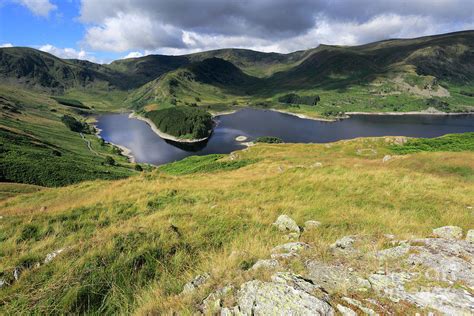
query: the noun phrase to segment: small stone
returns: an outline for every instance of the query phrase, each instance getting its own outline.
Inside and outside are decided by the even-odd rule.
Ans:
[[[442,226],[444,227],[440,227],[433,230],[433,234],[435,237],[447,239],[452,240],[457,239],[461,239],[462,237],[462,230],[460,227],[454,226]]]
[[[313,230],[317,228],[321,225],[321,222],[312,220],[310,220],[305,222],[304,227],[305,230]]]
[[[0,279],[0,289],[4,287],[6,284],[6,282],[2,279]]]
[[[355,312],[351,309],[342,305],[338,304],[336,307],[339,312],[340,312],[342,316],[357,316],[357,313]]]
[[[188,294],[194,291],[199,288],[206,283],[210,276],[208,273],[204,273],[204,274],[196,276],[193,280],[187,283],[183,288],[182,294]]]
[[[40,209],[41,212],[43,212],[47,210],[47,207],[46,206],[42,206]]]
[[[21,272],[19,268],[15,268],[13,272],[13,276],[16,282],[17,281],[18,281],[20,277]]]
[[[280,267],[280,263],[275,259],[263,259],[259,260],[252,266],[251,270],[266,269],[275,269],[279,267]]]
[[[348,250],[352,250],[355,242],[355,240],[354,236],[344,236],[336,241],[335,243],[331,245],[331,248],[336,249]]]
[[[392,156],[390,155],[385,155],[382,160],[383,163],[385,163],[391,160],[392,158]]]
[[[64,248],[57,250],[52,252],[48,254],[47,255],[44,261],[45,265],[46,264],[50,262],[58,255],[65,250],[64,249]]]
[[[317,162],[313,164],[312,167],[316,168],[320,168],[324,165],[322,163],[318,162]]]
[[[300,229],[299,227],[293,219],[286,215],[280,215],[277,219],[273,224],[278,229],[281,231],[291,232],[300,233]]]
[[[309,248],[309,245],[305,243],[301,242],[292,242],[277,246],[276,247],[272,249],[272,253],[293,253]]]

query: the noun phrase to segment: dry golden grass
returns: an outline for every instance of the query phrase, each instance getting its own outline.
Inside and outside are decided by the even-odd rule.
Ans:
[[[38,279],[29,270],[12,289],[18,293],[37,291],[38,310],[49,311],[54,305],[62,311],[81,310],[77,305],[81,297],[71,292],[71,288],[81,289],[86,264],[97,257],[106,262],[104,269],[112,275],[99,275],[110,283],[101,303],[108,305],[89,305],[89,311],[147,314],[192,313],[198,301],[217,288],[230,283],[237,285],[251,278],[265,278],[269,276],[248,272],[245,267],[261,258],[267,258],[272,247],[285,241],[270,225],[281,214],[288,214],[301,225],[307,220],[317,220],[323,223],[317,231],[305,233],[301,239],[315,246],[307,256],[329,261],[328,246],[341,236],[352,234],[366,235],[373,240],[371,250],[384,247],[384,234],[394,234],[401,238],[429,235],[434,226],[457,225],[464,229],[473,228],[474,184],[472,177],[474,166],[474,154],[469,152],[453,153],[422,153],[395,157],[385,164],[381,157],[390,152],[384,139],[360,139],[324,145],[302,145],[298,144],[270,145],[261,144],[236,153],[237,159],[259,159],[256,163],[237,170],[177,176],[162,173],[158,170],[118,181],[97,181],[22,195],[0,202],[1,228],[7,236],[1,243],[4,260],[0,264],[0,271],[10,271],[21,258],[31,254],[42,256],[55,249],[67,247],[66,253],[55,260],[56,270],[47,281],[31,282]],[[135,257],[150,245],[169,252],[171,256],[153,262],[151,268],[155,274],[144,283],[122,282],[112,267]],[[203,271],[211,272],[211,282],[191,297],[178,295],[184,283]],[[17,242],[26,223],[37,224],[41,232],[49,227],[54,233],[33,240]],[[8,305],[7,312],[24,311],[29,305],[18,298],[12,291],[0,298],[19,305]],[[117,238],[139,234],[131,250],[117,252]],[[75,213],[79,214],[73,231],[65,231],[66,222],[51,221]],[[95,217],[91,221],[87,212],[92,212]],[[60,285],[66,280],[71,283],[67,286]],[[43,266],[34,273],[42,273]],[[122,216],[129,211],[131,216]],[[59,299],[50,299],[55,294]]]

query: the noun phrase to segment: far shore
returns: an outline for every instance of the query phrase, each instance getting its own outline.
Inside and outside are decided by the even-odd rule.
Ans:
[[[474,112],[443,112],[417,111],[412,111],[408,112],[346,112],[345,114],[349,116],[352,115],[391,115],[395,116],[412,115],[437,115],[442,116],[463,115],[473,115],[474,113]]]
[[[268,110],[281,113],[290,115],[303,119],[313,120],[317,121],[330,122],[336,122],[338,119],[323,118],[319,117],[314,117],[298,113],[291,112],[283,110],[277,109],[268,109]]]

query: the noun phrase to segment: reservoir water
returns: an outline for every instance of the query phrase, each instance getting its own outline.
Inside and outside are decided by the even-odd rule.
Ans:
[[[106,141],[129,148],[137,162],[148,163],[158,165],[182,159],[192,155],[203,155],[217,153],[228,153],[245,147],[234,139],[238,136],[246,136],[249,142],[260,136],[273,136],[278,137],[289,143],[323,143],[360,137],[383,136],[437,137],[445,134],[452,133],[474,132],[474,115],[455,115],[451,116],[431,115],[406,115],[402,116],[382,115],[353,115],[350,119],[334,122],[327,122],[311,120],[273,111],[247,108],[234,113],[215,117],[217,124],[211,137],[207,142],[197,145],[183,145],[165,141],[153,132],[146,122],[131,118],[126,114],[107,114],[98,117],[97,127],[101,130],[100,135]]]

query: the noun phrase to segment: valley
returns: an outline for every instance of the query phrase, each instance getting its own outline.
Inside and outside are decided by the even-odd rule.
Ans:
[[[33,48],[0,47],[0,315],[36,314],[237,315],[292,314],[355,315],[359,314],[402,315],[420,313],[469,314],[473,308],[474,250],[474,30],[409,39],[394,39],[356,46],[325,45],[286,54],[260,52],[244,49],[221,49],[178,56],[156,55],[122,59],[105,64],[73,59],[62,59]]]

